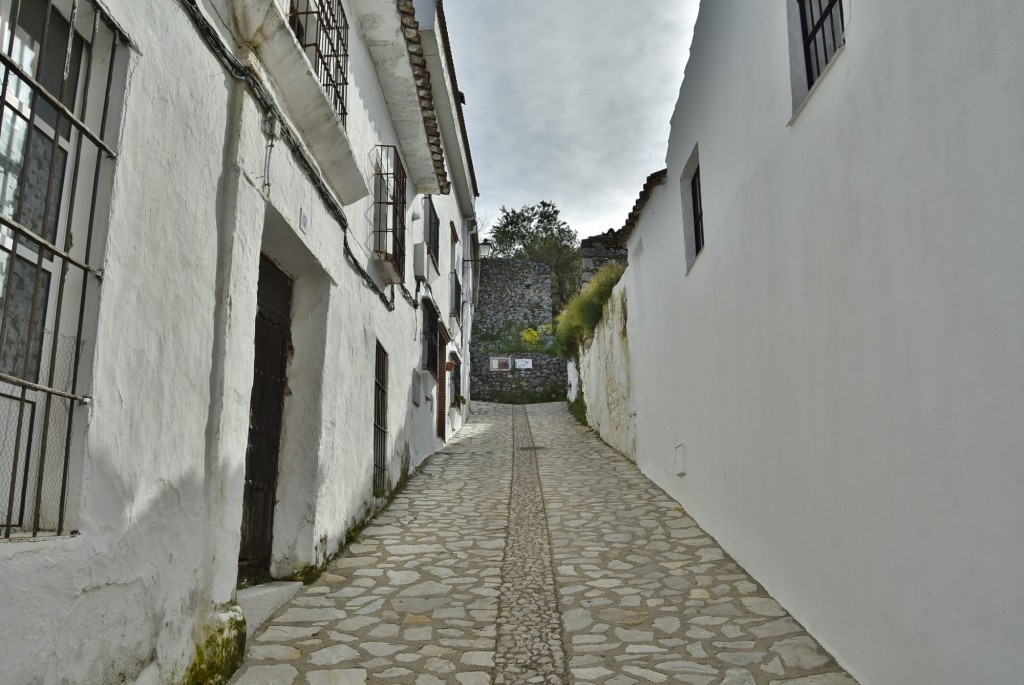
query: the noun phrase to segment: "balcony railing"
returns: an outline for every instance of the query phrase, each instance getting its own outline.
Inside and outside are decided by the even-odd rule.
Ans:
[[[404,275],[406,251],[406,174],[396,147],[380,145],[376,149],[374,187],[373,240],[375,259],[386,267],[389,282],[404,283]]]
[[[347,104],[349,25],[340,0],[291,0],[289,12],[289,24],[335,111],[345,123],[347,115]]]

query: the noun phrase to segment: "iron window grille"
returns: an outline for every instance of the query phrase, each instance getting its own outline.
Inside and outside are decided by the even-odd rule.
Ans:
[[[377,147],[374,184],[374,252],[379,260],[388,262],[393,265],[399,283],[404,282],[406,220],[406,195],[407,177],[399,156],[397,147],[381,145]]]
[[[830,61],[835,53],[845,42],[845,18],[843,0],[797,0],[800,10],[803,44],[808,84],[808,89],[813,85]]]
[[[423,368],[429,371],[437,379],[439,344],[439,319],[437,311],[433,303],[429,300],[423,300],[423,330],[422,335],[425,347]]]
[[[90,371],[87,367],[95,325],[111,183],[114,165],[119,104],[111,94],[122,89],[129,42],[94,0],[0,0],[0,110],[0,414],[0,528],[5,538],[64,532],[67,528],[67,500],[73,472],[72,454],[80,452],[85,427],[74,424],[77,409],[87,398]]]
[[[457,271],[453,271],[451,277],[452,282],[451,303],[451,316],[461,323],[462,285]]]
[[[340,0],[291,0],[289,15],[289,24],[299,44],[310,63],[333,108],[344,124],[347,118],[347,99],[349,44],[349,24]]]
[[[428,195],[426,198],[426,223],[425,227],[426,233],[425,238],[428,252],[433,260],[435,266],[439,265],[440,229],[440,220],[437,214],[432,198]]]
[[[460,399],[461,395],[461,362],[457,361],[451,373],[451,377],[452,389],[450,405],[457,408],[461,408],[461,403]]]
[[[374,447],[373,496],[382,497],[386,493],[387,479],[386,442],[387,430],[387,378],[388,356],[383,346],[377,341],[376,351],[374,398]]]
[[[704,244],[703,209],[702,202],[700,169],[698,165],[690,182],[692,204],[693,222],[694,257],[702,251]]]

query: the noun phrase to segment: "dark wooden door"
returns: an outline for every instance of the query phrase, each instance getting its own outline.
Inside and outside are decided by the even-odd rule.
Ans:
[[[292,292],[292,280],[265,256],[261,256],[257,296],[258,310],[255,323],[255,345],[254,378],[251,397],[249,435],[247,453],[239,561],[239,580],[256,582],[268,576],[272,549],[272,534],[286,382],[286,374],[290,343],[290,311]]]
[[[447,392],[447,347],[449,339],[442,327],[438,330],[438,356],[437,379],[438,383],[437,402],[437,436],[442,440],[446,438],[447,406],[448,401]]]

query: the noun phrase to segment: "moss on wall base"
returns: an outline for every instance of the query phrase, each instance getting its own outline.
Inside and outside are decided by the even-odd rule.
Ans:
[[[238,605],[228,605],[219,608],[209,620],[204,624],[201,638],[197,642],[195,654],[181,685],[224,685],[241,664],[244,654],[246,635],[246,622]]]
[[[588,426],[587,413],[587,408],[582,389],[581,387],[578,393],[576,399],[569,403],[568,407],[570,412],[573,416],[581,425]]]

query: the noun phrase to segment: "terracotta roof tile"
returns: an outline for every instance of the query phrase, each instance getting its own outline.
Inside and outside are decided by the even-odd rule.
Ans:
[[[441,194],[449,194],[450,184],[445,166],[440,132],[436,123],[436,117],[431,88],[431,78],[423,53],[413,0],[396,0],[398,9],[402,19],[403,29],[410,61],[416,81],[421,111],[424,121],[424,126],[434,163],[435,173],[440,189]]]
[[[634,230],[642,212],[650,197],[654,189],[664,184],[667,177],[667,169],[663,169],[649,175],[624,225],[620,230],[616,232],[617,242],[620,246],[625,247],[626,241]]]

